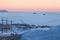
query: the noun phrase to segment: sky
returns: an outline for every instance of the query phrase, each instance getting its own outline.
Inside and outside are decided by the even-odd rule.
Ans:
[[[4,10],[13,11],[60,11],[60,0],[0,0],[0,10]]]

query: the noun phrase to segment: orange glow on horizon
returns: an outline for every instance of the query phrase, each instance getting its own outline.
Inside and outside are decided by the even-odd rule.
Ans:
[[[0,9],[5,9],[11,11],[60,11],[60,0],[0,0]]]

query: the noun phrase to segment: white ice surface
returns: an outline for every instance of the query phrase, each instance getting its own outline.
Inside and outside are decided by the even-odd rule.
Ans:
[[[44,13],[46,14],[44,17],[43,13],[39,12],[35,12],[38,14],[31,14],[34,12],[8,12],[6,13],[0,13],[0,20],[1,20],[2,17],[7,18],[8,18],[9,21],[12,20],[13,20],[13,23],[26,23],[31,24],[44,25],[59,25],[60,23],[60,12],[48,12]],[[1,22],[2,21],[0,21],[0,22]],[[11,22],[9,22],[9,23],[10,23]]]

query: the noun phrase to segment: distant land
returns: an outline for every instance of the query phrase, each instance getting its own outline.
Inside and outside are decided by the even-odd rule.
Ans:
[[[0,12],[9,12],[6,10],[0,10]]]

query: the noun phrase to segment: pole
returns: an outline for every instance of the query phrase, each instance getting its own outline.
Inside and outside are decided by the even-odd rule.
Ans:
[[[12,32],[12,19],[11,22],[11,29],[10,29]]]
[[[7,27],[10,27],[8,25],[8,21],[6,17],[6,27],[5,25],[6,29],[6,34],[7,32]]]
[[[12,19],[11,21],[11,26],[12,24]]]
[[[0,21],[2,21],[1,32],[2,34],[3,32],[3,28],[4,22],[3,24],[4,18],[2,16],[2,20]]]

